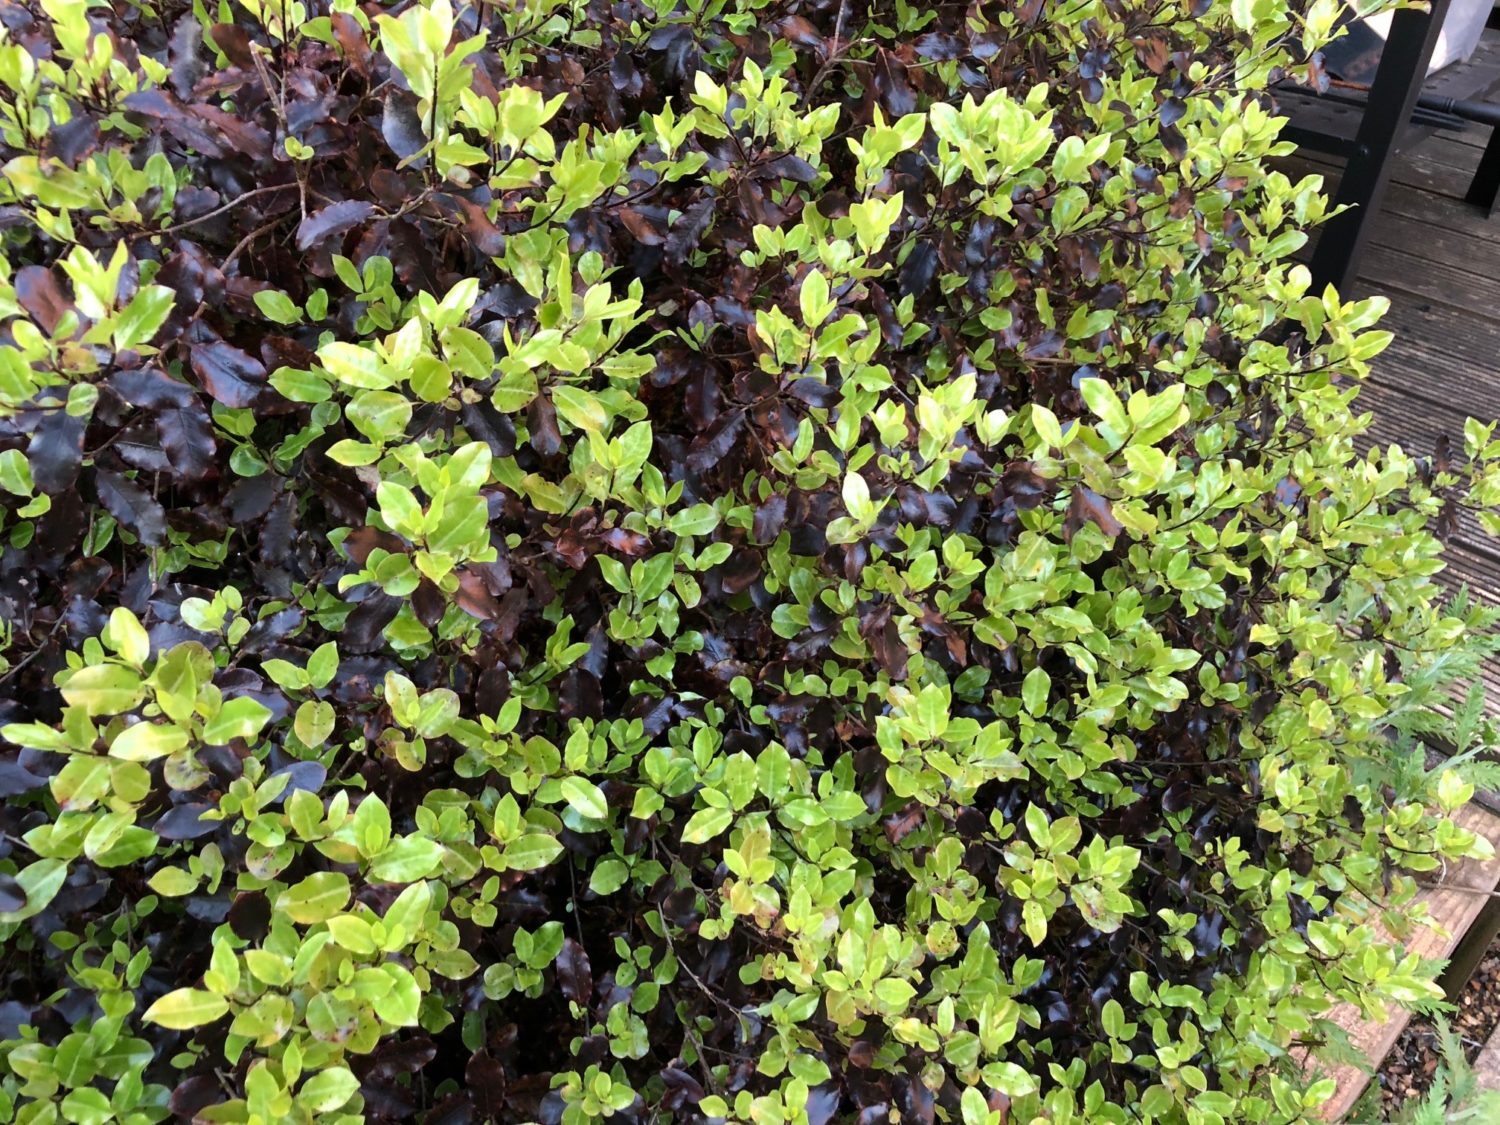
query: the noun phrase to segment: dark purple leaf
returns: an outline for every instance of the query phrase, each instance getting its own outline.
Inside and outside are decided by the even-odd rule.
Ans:
[[[818,170],[804,158],[788,155],[771,161],[765,165],[765,170],[777,177],[805,184],[812,183],[818,178]]]
[[[254,67],[254,58],[251,46],[249,29],[239,25],[227,23],[219,23],[212,26],[209,33],[215,45],[219,47],[234,66],[250,69]]]
[[[179,410],[193,406],[198,400],[193,388],[188,384],[173,378],[159,368],[144,367],[118,371],[109,378],[108,386],[133,406],[157,410]]]
[[[785,495],[777,493],[773,495],[758,507],[753,519],[752,534],[752,541],[759,545],[768,546],[776,540],[785,524],[787,511],[787,500]]]
[[[265,383],[267,374],[264,366],[252,356],[220,339],[213,339],[206,342],[192,344],[190,354],[191,367],[209,393],[220,403],[231,408],[243,408],[251,406],[256,402]]]
[[[586,1006],[593,993],[594,986],[589,958],[582,945],[570,937],[565,939],[556,961],[558,984],[565,998]]]
[[[241,526],[254,523],[264,517],[279,494],[282,486],[281,478],[271,473],[265,473],[255,477],[239,479],[229,491],[224,502],[233,523]]]
[[[327,770],[322,764],[314,761],[298,761],[274,771],[273,776],[288,775],[289,779],[278,801],[284,801],[293,793],[299,790],[317,794],[327,778]]]
[[[371,202],[360,200],[345,200],[329,205],[308,215],[298,226],[296,241],[298,249],[306,250],[329,239],[342,234],[364,222],[376,209]]]
[[[404,161],[421,151],[427,142],[427,136],[417,109],[416,99],[408,93],[394,90],[387,94],[384,101],[381,131],[383,138],[397,157]]]
[[[25,908],[28,900],[24,889],[14,876],[0,871],[0,912],[12,912],[19,911]]]
[[[97,149],[100,136],[98,121],[90,113],[79,113],[64,125],[51,127],[46,136],[46,151],[69,167],[77,167],[82,160]]]
[[[167,410],[158,415],[157,426],[159,437],[173,468],[186,480],[198,480],[205,476],[213,466],[216,444],[207,414],[195,404],[193,408]]]
[[[55,271],[43,266],[30,265],[17,270],[14,285],[17,300],[25,311],[50,335],[54,332],[63,315],[72,308],[72,303],[63,291]]]
[[[35,776],[18,762],[11,760],[0,760],[0,799],[17,796],[45,786],[47,782],[46,778]]]
[[[398,613],[404,602],[382,592],[375,592],[366,597],[350,614],[339,637],[340,649],[358,653],[371,652],[384,643],[383,630]]]
[[[1107,537],[1114,538],[1123,531],[1123,526],[1114,515],[1108,499],[1078,484],[1073,490],[1064,526],[1065,535],[1069,540],[1081,528],[1084,522],[1093,522]]]
[[[169,1099],[169,1109],[181,1120],[195,1120],[201,1111],[229,1099],[229,1095],[223,1088],[217,1078],[211,1075],[195,1075],[185,1079],[176,1086]]]
[[[465,1068],[465,1084],[474,1101],[475,1107],[487,1120],[499,1120],[503,1115],[506,1086],[506,1072],[504,1066],[486,1051],[480,1051],[471,1056]]]
[[[218,830],[222,822],[202,819],[202,814],[213,810],[213,805],[201,802],[194,802],[173,807],[157,820],[154,829],[157,835],[165,840],[177,841],[194,839],[209,835]]]
[[[160,546],[165,542],[166,528],[165,512],[161,504],[141,485],[118,473],[101,469],[95,473],[95,483],[100,501],[117,520],[146,546]]]
[[[227,916],[228,923],[233,933],[242,940],[257,944],[269,930],[272,918],[271,906],[267,895],[261,891],[253,891],[237,895],[231,904]]]
[[[924,294],[931,284],[936,274],[938,263],[938,250],[931,242],[919,241],[912,248],[901,268],[898,278],[899,293],[903,296]]]
[[[715,209],[715,200],[705,199],[692,205],[674,223],[667,238],[665,252],[668,260],[676,264],[682,264],[699,245],[703,235],[708,229],[712,221]]]
[[[43,493],[54,496],[73,490],[82,461],[86,423],[84,419],[72,416],[59,408],[48,411],[33,432],[27,448],[27,456],[35,485]]]
[[[800,401],[810,406],[825,409],[830,408],[838,402],[840,397],[839,391],[820,379],[805,377],[795,380],[788,388],[789,393]]]
[[[714,431],[693,443],[693,449],[687,459],[689,467],[695,471],[702,472],[719,463],[728,455],[744,429],[745,421],[743,411],[735,411],[726,415]]]

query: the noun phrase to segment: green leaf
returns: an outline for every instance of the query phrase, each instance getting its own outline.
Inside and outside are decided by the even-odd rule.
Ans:
[[[331,703],[319,700],[308,700],[300,704],[294,718],[293,729],[298,739],[310,749],[316,749],[324,743],[332,732],[335,724],[335,711]]]
[[[545,867],[554,861],[563,851],[563,845],[552,836],[540,833],[527,833],[506,845],[501,855],[507,867],[513,870],[530,871]]]
[[[706,503],[699,503],[675,514],[669,522],[669,527],[675,534],[687,536],[703,536],[711,533],[719,525],[719,516],[713,506]]]
[[[355,843],[360,853],[367,858],[378,855],[386,849],[391,840],[392,822],[388,807],[378,795],[371,794],[360,801],[352,820],[352,826]]]
[[[361,956],[367,956],[376,952],[377,947],[370,924],[365,920],[354,915],[342,914],[327,920],[326,925],[335,942],[344,949]]]
[[[311,686],[317,689],[322,689],[330,683],[339,666],[339,655],[336,642],[327,642],[313,652],[306,667],[306,672]]]
[[[733,810],[727,807],[711,807],[700,810],[689,819],[683,830],[683,842],[690,844],[701,844],[721,834],[730,824],[733,818]]]
[[[416,540],[421,537],[424,519],[422,506],[411,489],[395,481],[383,480],[377,486],[377,501],[382,517],[392,530],[410,540]]]
[[[189,744],[189,734],[175,725],[146,722],[141,722],[127,728],[118,734],[110,744],[108,750],[109,757],[138,762],[151,761],[178,752]]]
[[[1049,674],[1038,665],[1028,673],[1022,683],[1022,698],[1024,706],[1030,715],[1037,716],[1045,711],[1051,690],[1051,679]]]
[[[370,442],[387,443],[403,436],[412,416],[412,404],[406,397],[391,391],[366,391],[356,396],[345,409],[345,416]]]
[[[320,362],[330,375],[347,386],[367,390],[382,390],[391,386],[392,380],[384,371],[382,363],[374,351],[351,343],[335,341],[324,345],[317,353]]]
[[[1061,449],[1064,444],[1064,437],[1056,415],[1048,408],[1039,404],[1032,404],[1030,416],[1035,430],[1046,446],[1052,449]]]
[[[916,990],[910,982],[896,978],[887,978],[878,982],[873,989],[876,998],[885,1006],[894,1012],[904,1011],[916,994]]]
[[[281,367],[272,372],[269,379],[270,384],[277,392],[290,401],[304,403],[318,403],[326,401],[332,397],[332,388],[326,379],[313,372]]]
[[[408,943],[419,933],[426,913],[430,906],[432,894],[430,886],[424,882],[417,882],[405,888],[388,909],[382,919],[388,933],[393,929],[401,929]]]
[[[612,857],[599,861],[595,866],[590,878],[590,889],[595,893],[601,895],[612,894],[625,884],[629,877],[629,868],[623,860]]]
[[[410,836],[393,841],[372,863],[369,873],[371,879],[380,882],[394,882],[407,883],[426,878],[437,869],[445,853],[443,846],[434,840],[418,836]]]
[[[484,546],[488,538],[488,508],[484,497],[476,495],[450,499],[445,507],[442,520],[437,527],[427,532],[426,543],[429,549],[459,558]]]
[[[780,743],[773,743],[761,752],[757,760],[757,788],[768,801],[778,804],[790,790],[791,768],[790,755]]]
[[[245,951],[244,956],[247,969],[258,980],[273,987],[281,987],[289,983],[292,977],[292,966],[288,958],[266,950],[253,948]]]
[[[298,924],[309,925],[325,921],[330,917],[343,911],[351,896],[351,887],[347,875],[335,872],[318,872],[308,876],[292,887],[280,894],[275,901],[275,910]]]
[[[112,611],[109,621],[101,638],[108,647],[127,663],[139,669],[150,656],[150,644],[147,632],[133,613],[125,607],[117,607]]]
[[[603,820],[608,818],[609,814],[608,802],[602,790],[582,777],[566,777],[561,784],[562,796],[579,815],[592,820]]]
[[[1130,431],[1130,423],[1124,406],[1112,388],[1105,380],[1097,378],[1088,378],[1080,382],[1079,389],[1085,401],[1093,412],[1113,431],[1117,437],[1123,438]]]
[[[153,874],[147,882],[150,887],[158,893],[166,897],[181,897],[191,893],[197,889],[199,880],[184,869],[177,867],[163,867]]]
[[[402,966],[387,961],[379,967],[392,981],[390,989],[373,1000],[373,1007],[378,1017],[386,1024],[397,1027],[415,1026],[418,1021],[422,992],[412,974]]]
[[[800,309],[803,322],[808,328],[817,328],[825,321],[835,307],[829,298],[829,283],[822,273],[815,269],[809,271],[802,282],[799,294]]]
[[[985,1067],[983,1071],[984,1080],[993,1087],[1009,1097],[1016,1098],[1025,1097],[1037,1091],[1038,1085],[1033,1076],[1017,1064],[1006,1062],[996,1062]]]
[[[70,759],[59,773],[51,779],[50,787],[54,799],[63,810],[81,809],[90,807],[110,791],[112,767],[108,759],[90,756],[77,756]]]
[[[68,704],[81,707],[88,715],[111,715],[130,710],[143,699],[144,691],[140,676],[130,669],[116,664],[100,664],[82,668],[73,673],[61,687],[62,695]]]
[[[832,820],[845,821],[853,820],[868,813],[865,801],[859,794],[848,790],[840,790],[832,793],[821,801],[822,808]]]
[[[358,1090],[360,1083],[350,1070],[341,1066],[334,1066],[321,1071],[306,1081],[297,1094],[297,1101],[300,1106],[314,1113],[329,1113],[343,1106]]]
[[[302,318],[301,309],[282,291],[271,289],[263,289],[254,292],[253,299],[258,309],[269,319],[279,324],[290,325],[298,323]]]
[[[180,988],[161,997],[142,1014],[145,1020],[173,1030],[185,1030],[211,1023],[225,1015],[229,1009],[228,1001],[223,997],[208,991],[190,988]]]
[[[60,1108],[64,1119],[77,1125],[100,1125],[115,1120],[114,1108],[103,1092],[92,1087],[84,1086],[70,1090],[62,1100]]]
[[[204,727],[202,736],[205,743],[212,746],[225,745],[235,739],[252,739],[259,733],[271,716],[270,710],[256,700],[248,696],[225,701],[217,714]]]
[[[589,392],[567,384],[560,384],[552,389],[553,402],[558,414],[574,427],[590,432],[603,432],[609,426],[609,418],[603,406],[597,398]]]
[[[67,876],[68,866],[63,860],[51,858],[37,860],[19,871],[14,878],[15,882],[24,898],[24,905],[17,910],[0,911],[0,924],[5,924],[22,922],[45,909],[61,888]]]

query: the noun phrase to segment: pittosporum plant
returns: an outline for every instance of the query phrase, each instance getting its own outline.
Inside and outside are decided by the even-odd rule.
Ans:
[[[1432,967],[1405,953],[1416,876],[1488,847],[1446,819],[1484,775],[1473,754],[1429,772],[1416,742],[1486,650],[1493,616],[1443,592],[1434,520],[1497,519],[1500,442],[1472,423],[1459,453],[1357,452],[1359,381],[1384,343],[1380,302],[1315,291],[1293,256],[1327,212],[1317,179],[1289,180],[1271,84],[1313,75],[1338,4],[1133,0],[933,6],[824,0],[124,3],[0,2],[0,486],[3,502],[0,806],[0,1117],[19,1122],[541,1121],[1289,1123],[1314,1120],[1333,1087],[1318,1065],[1347,1051],[1329,1008],[1430,1004]],[[1458,717],[1466,746],[1488,740],[1476,701]]]

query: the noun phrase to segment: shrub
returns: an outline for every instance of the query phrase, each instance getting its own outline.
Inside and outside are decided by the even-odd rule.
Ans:
[[[1420,923],[1412,875],[1486,846],[1447,820],[1481,769],[1428,771],[1414,737],[1486,650],[1493,616],[1442,594],[1433,519],[1452,521],[1500,497],[1491,430],[1471,424],[1460,456],[1358,450],[1357,384],[1389,336],[1374,327],[1384,303],[1316,293],[1292,256],[1326,212],[1318,179],[1288,180],[1268,84],[1313,71],[1336,6],[1188,0],[936,7],[722,0],[374,5],[296,1],[109,7],[45,0],[0,7],[5,256],[0,380],[6,653],[0,834],[0,1104],[14,1121],[873,1121],[1286,1123],[1310,1119],[1333,1085],[1301,1067],[1305,1048],[1340,1049],[1329,1006],[1430,1003],[1430,971],[1379,929]]]

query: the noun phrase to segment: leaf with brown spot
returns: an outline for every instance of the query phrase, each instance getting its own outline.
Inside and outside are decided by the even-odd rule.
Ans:
[[[14,285],[17,302],[49,336],[53,334],[62,316],[73,308],[72,302],[61,289],[56,272],[44,266],[30,265],[22,268],[15,274]]]
[[[1064,533],[1069,542],[1085,522],[1093,522],[1107,537],[1114,538],[1123,531],[1123,526],[1114,515],[1108,500],[1097,493],[1080,485],[1075,485],[1064,522]]]

